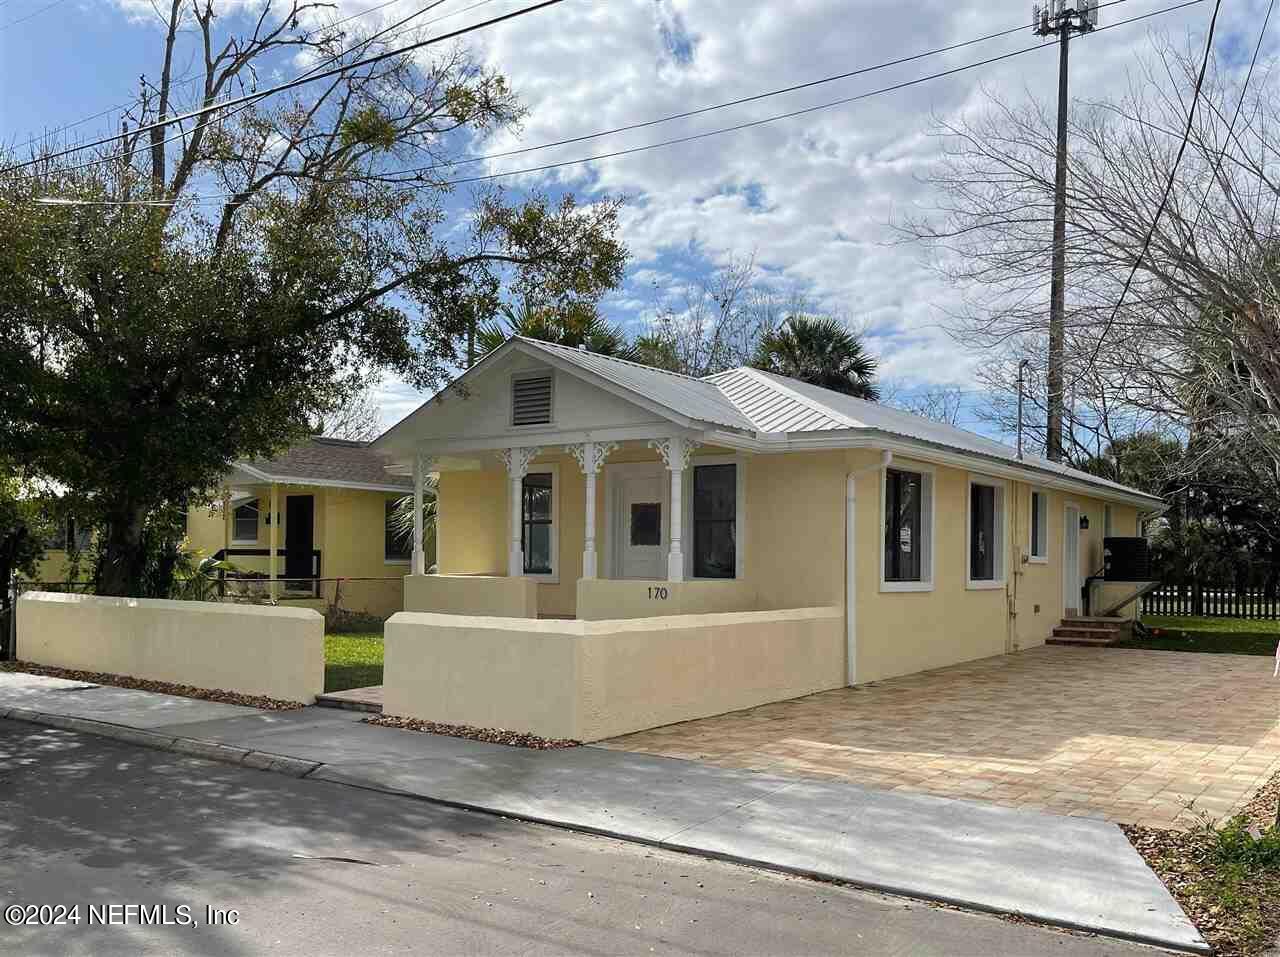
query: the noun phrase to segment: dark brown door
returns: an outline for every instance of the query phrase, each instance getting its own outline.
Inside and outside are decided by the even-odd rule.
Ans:
[[[314,521],[314,498],[310,495],[286,496],[285,539],[286,554],[284,566],[286,579],[307,579],[313,577]]]

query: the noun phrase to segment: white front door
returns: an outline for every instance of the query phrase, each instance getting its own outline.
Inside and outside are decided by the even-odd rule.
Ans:
[[[613,530],[613,540],[616,544],[614,578],[660,580],[666,579],[668,511],[667,471],[661,464],[650,467],[619,467],[616,475]]]
[[[1080,514],[1077,506],[1067,505],[1064,512],[1063,598],[1065,614],[1069,616],[1079,614],[1081,601],[1080,562],[1079,555],[1079,532]]]

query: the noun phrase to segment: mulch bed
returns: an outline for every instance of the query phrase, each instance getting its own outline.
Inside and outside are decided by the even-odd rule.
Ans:
[[[469,739],[515,747],[539,750],[554,750],[581,746],[582,742],[571,739],[549,739],[527,733],[440,723],[411,718],[385,715],[377,715],[364,719],[365,723],[381,726]]]
[[[59,678],[92,684],[111,686],[251,707],[266,711],[279,711],[296,710],[305,707],[304,703],[271,698],[265,696],[244,694],[218,689],[204,689],[191,686],[137,678],[129,676],[57,668],[19,661],[0,662],[0,671],[28,673],[41,676]]]
[[[1181,831],[1122,824],[1121,828],[1152,870],[1156,873],[1219,957],[1244,957],[1262,953],[1280,936],[1280,868],[1241,869],[1238,865],[1223,864],[1217,859],[1215,834],[1206,826]],[[1263,785],[1242,811],[1255,835],[1275,825],[1280,792],[1280,772]]]

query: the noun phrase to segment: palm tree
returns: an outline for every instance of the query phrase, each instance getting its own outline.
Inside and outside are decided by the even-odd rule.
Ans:
[[[762,337],[752,363],[755,368],[783,375],[862,399],[878,402],[879,392],[874,380],[878,363],[876,358],[866,353],[859,338],[842,323],[831,317],[791,315],[779,328],[769,331]]]
[[[540,305],[525,296],[515,308],[508,304],[498,308],[505,321],[486,323],[478,329],[476,339],[481,354],[487,354],[500,346],[513,336],[521,336],[570,347],[584,346],[593,353],[635,361],[636,351],[620,327],[604,320],[592,305],[575,303],[562,307]]]
[[[423,548],[425,555],[425,564],[428,571],[433,569],[437,561],[436,551],[437,479],[428,474],[424,482],[423,531]],[[390,530],[398,542],[411,543],[414,530],[414,495],[409,494],[396,501],[389,523]]]

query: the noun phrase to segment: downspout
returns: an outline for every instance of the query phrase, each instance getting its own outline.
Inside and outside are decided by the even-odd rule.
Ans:
[[[893,461],[893,452],[883,450],[881,459],[877,464],[849,471],[846,477],[845,523],[846,527],[845,556],[846,574],[846,649],[847,659],[846,682],[849,687],[856,684],[856,658],[857,644],[856,611],[857,586],[856,575],[856,481],[859,476],[871,472],[886,469]]]

